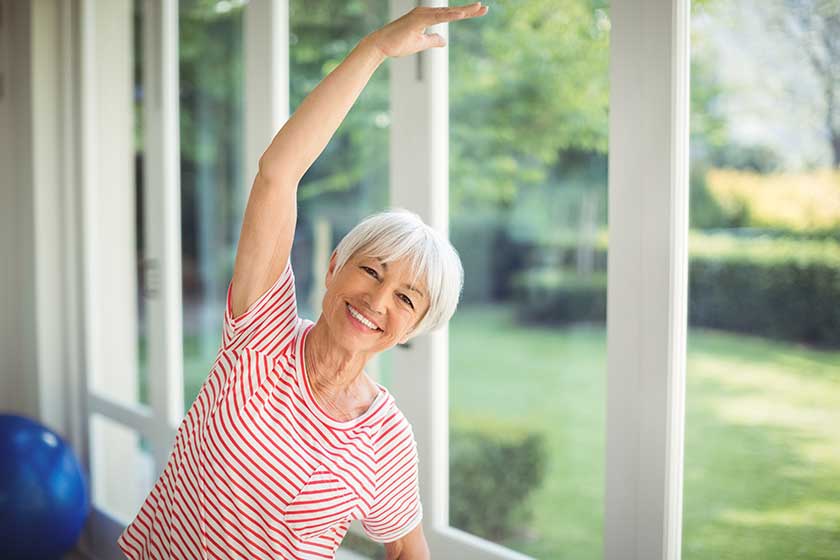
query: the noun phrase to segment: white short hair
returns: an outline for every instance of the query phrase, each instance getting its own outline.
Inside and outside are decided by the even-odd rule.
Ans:
[[[411,284],[415,284],[419,278],[425,284],[430,305],[424,316],[411,332],[411,337],[435,330],[448,322],[454,313],[462,291],[464,271],[458,252],[444,236],[423,221],[416,213],[400,208],[394,208],[367,217],[350,231],[340,242],[336,248],[336,273],[341,270],[348,260],[355,255],[375,258],[386,263],[406,258],[412,274]]]

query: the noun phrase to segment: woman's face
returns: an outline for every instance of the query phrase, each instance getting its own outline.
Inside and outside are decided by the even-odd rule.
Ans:
[[[326,290],[322,307],[324,316],[333,333],[349,349],[376,353],[405,342],[411,330],[424,316],[429,306],[428,294],[424,285],[410,286],[410,269],[402,259],[386,264],[373,257],[351,256],[339,272],[335,274],[336,252],[331,257],[326,279]]]

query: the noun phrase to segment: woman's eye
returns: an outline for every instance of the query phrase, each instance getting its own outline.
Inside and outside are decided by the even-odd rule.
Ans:
[[[360,267],[363,269],[369,274],[374,277],[378,277],[378,273],[373,269],[369,267],[364,266]]]
[[[409,298],[403,294],[400,295],[400,296],[412,309],[414,308],[413,304]]]

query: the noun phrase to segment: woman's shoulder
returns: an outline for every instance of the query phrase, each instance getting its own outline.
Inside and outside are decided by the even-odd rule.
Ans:
[[[290,334],[282,347],[283,348],[276,347],[272,357],[276,360],[281,356],[289,359],[296,360],[300,353],[302,353],[304,336],[315,325],[311,320],[298,316]]]
[[[295,353],[298,344],[308,328],[315,323],[298,315],[294,320],[290,321],[283,332],[271,333],[253,336],[239,340],[233,344],[227,344],[223,341],[219,348],[219,352],[235,355],[246,350],[268,355],[277,356],[281,354]]]
[[[411,424],[405,415],[399,407],[397,402],[393,395],[382,386],[377,384],[377,387],[383,392],[381,409],[376,415],[377,420],[376,425],[376,441],[391,442],[408,438],[413,440],[414,436]]]

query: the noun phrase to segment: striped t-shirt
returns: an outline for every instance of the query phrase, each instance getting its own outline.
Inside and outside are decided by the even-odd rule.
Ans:
[[[222,344],[212,369],[177,431],[172,453],[161,475],[135,517],[118,539],[118,545],[129,558],[235,558],[332,559],[353,519],[359,519],[368,537],[379,542],[392,542],[414,529],[423,517],[418,485],[418,458],[412,428],[384,386],[364,415],[350,421],[336,421],[316,403],[303,366],[303,341],[314,324],[298,316],[290,262],[272,287],[235,320],[232,315],[228,285]]]

